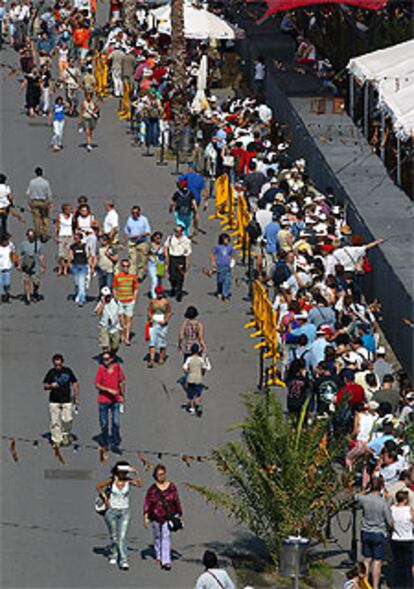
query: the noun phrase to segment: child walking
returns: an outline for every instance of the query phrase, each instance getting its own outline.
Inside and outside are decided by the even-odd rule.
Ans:
[[[205,374],[211,367],[207,359],[201,356],[201,349],[198,343],[194,343],[191,347],[189,356],[183,365],[183,369],[187,376],[187,381],[186,390],[188,403],[187,406],[187,411],[191,414],[201,417],[203,412],[202,405],[201,405],[204,387],[203,382],[203,378]]]

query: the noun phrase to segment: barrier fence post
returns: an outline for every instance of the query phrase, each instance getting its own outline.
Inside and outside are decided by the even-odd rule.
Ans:
[[[251,243],[249,239],[248,248],[247,246],[248,254],[248,268],[247,272],[248,286],[248,297],[251,301],[253,297],[253,286],[252,288],[253,280],[253,268],[251,250]]]
[[[168,165],[168,163],[164,161],[164,145],[165,136],[163,131],[161,131],[161,138],[160,153],[160,157],[159,161],[156,162],[158,166],[163,166]]]

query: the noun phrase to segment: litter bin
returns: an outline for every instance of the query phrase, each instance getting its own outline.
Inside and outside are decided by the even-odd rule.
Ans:
[[[298,536],[289,536],[289,537],[282,539],[280,562],[280,572],[281,576],[293,578],[297,580],[301,577],[306,576],[308,571],[307,562],[307,553],[310,541],[309,539]]]

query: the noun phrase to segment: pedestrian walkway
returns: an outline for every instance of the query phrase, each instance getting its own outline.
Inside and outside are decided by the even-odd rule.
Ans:
[[[143,528],[141,515],[144,492],[138,491],[133,499],[133,516],[129,533],[131,540],[130,573],[126,575],[108,567],[103,551],[107,543],[106,530],[93,508],[95,482],[107,476],[109,463],[99,464],[97,453],[91,450],[62,450],[68,465],[63,469],[46,443],[37,448],[16,443],[20,462],[13,464],[6,444],[2,444],[3,526],[3,584],[19,586],[191,587],[201,570],[200,559],[205,548],[246,547],[248,536],[206,505],[201,498],[187,491],[183,483],[187,481],[203,484],[219,483],[211,468],[203,463],[193,463],[189,469],[182,460],[162,457],[172,478],[179,487],[184,509],[185,529],[174,537],[177,560],[171,573],[167,574],[154,566],[150,550],[151,534]],[[197,237],[187,287],[190,294],[180,303],[174,303],[170,332],[169,358],[165,366],[149,371],[144,363],[147,347],[144,337],[145,316],[148,300],[143,296],[149,281],[142,286],[133,327],[135,336],[131,347],[122,351],[128,378],[128,399],[122,422],[125,447],[201,455],[234,435],[226,432],[228,426],[239,421],[243,413],[240,393],[255,387],[256,357],[242,327],[246,315],[245,288],[235,288],[232,305],[220,306],[212,295],[215,283],[201,272],[208,263],[207,253],[216,241],[218,227],[204,215],[201,224],[208,232]],[[42,119],[27,123],[16,104],[17,82],[9,78],[4,85],[1,123],[4,135],[9,138],[2,155],[4,169],[20,171],[12,177],[16,204],[25,204],[25,191],[33,168],[41,163],[56,195],[56,212],[64,201],[74,202],[80,194],[87,194],[94,211],[104,213],[103,202],[109,197],[115,200],[122,219],[126,218],[132,204],[138,203],[164,233],[171,226],[167,211],[169,198],[176,184],[170,168],[157,168],[153,158],[143,158],[139,149],[131,147],[129,138],[116,116],[115,100],[105,102],[96,136],[97,147],[91,155],[85,156],[75,125],[67,125],[64,151],[56,155],[48,150],[49,129]],[[91,436],[98,431],[96,396],[93,385],[98,353],[96,319],[93,315],[94,302],[80,309],[66,299],[71,288],[68,279],[58,278],[49,271],[43,282],[44,304],[26,307],[17,303],[2,309],[2,329],[3,383],[2,402],[3,430],[12,435],[36,438],[48,431],[47,394],[40,388],[52,351],[61,351],[79,378],[81,406],[73,427],[80,443],[92,443]],[[179,409],[186,397],[177,380],[180,376],[181,354],[173,348],[185,308],[192,303],[196,305],[205,324],[210,358],[214,368],[209,377],[202,423]],[[46,246],[46,263],[50,270],[56,263],[56,248],[49,242]],[[137,456],[126,456],[139,466],[146,487],[151,482],[150,471],[143,472]],[[24,229],[16,224],[13,228],[18,243]],[[58,478],[63,470],[69,471],[67,480]],[[20,284],[18,275],[12,290],[19,291]],[[160,458],[156,455],[147,455],[153,464]]]

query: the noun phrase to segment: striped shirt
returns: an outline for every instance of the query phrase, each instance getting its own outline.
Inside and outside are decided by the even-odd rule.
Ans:
[[[136,276],[133,274],[118,273],[114,278],[113,287],[116,291],[117,297],[120,302],[125,303],[130,302],[134,300],[135,291],[138,289],[138,281]]]

